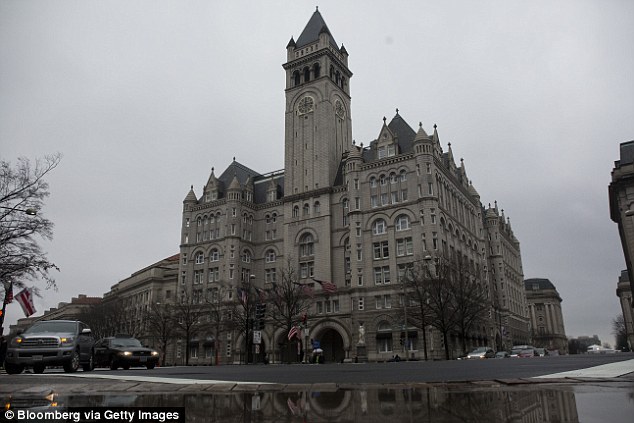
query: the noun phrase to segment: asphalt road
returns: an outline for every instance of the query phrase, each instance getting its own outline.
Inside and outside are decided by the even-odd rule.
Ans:
[[[344,364],[240,365],[173,367],[157,368],[149,370],[143,368],[124,370],[97,369],[93,372],[77,372],[76,376],[88,376],[81,381],[88,384],[98,380],[91,377],[105,376],[123,380],[127,377],[157,378],[157,383],[163,379],[187,379],[200,381],[215,381],[290,384],[326,383],[347,384],[422,383],[464,382],[529,378],[568,371],[588,368],[605,364],[634,359],[634,353],[620,353],[611,355],[577,355],[515,359],[461,360],[452,361]],[[44,375],[27,375],[33,381],[38,378],[49,378],[61,372],[56,369],[47,369]],[[2,384],[8,383],[12,380],[18,381],[26,375],[2,375]]]

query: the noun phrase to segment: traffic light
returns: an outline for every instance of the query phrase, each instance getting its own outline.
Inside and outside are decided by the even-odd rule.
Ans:
[[[265,318],[266,312],[266,304],[264,303],[258,303],[257,305],[256,303],[255,315],[255,319],[257,324],[258,330],[260,330],[264,329]]]

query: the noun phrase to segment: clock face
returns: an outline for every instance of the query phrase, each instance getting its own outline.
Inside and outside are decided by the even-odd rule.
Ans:
[[[309,96],[305,96],[299,101],[298,106],[298,110],[299,114],[305,114],[313,111],[314,109],[314,102],[313,98]]]
[[[341,101],[339,100],[338,99],[335,103],[335,111],[337,115],[338,116],[343,119],[345,116],[346,112],[344,107]]]

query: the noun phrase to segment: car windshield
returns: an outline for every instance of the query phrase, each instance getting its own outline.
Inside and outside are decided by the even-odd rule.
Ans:
[[[142,345],[139,340],[138,340],[134,338],[116,338],[118,339],[113,339],[111,345],[114,347],[142,347]]]
[[[74,322],[45,321],[43,322],[37,322],[23,333],[25,334],[48,333],[74,333],[78,325]]]
[[[471,352],[473,355],[473,353],[477,353],[486,352],[487,350],[487,348],[485,347],[480,347],[476,349]]]

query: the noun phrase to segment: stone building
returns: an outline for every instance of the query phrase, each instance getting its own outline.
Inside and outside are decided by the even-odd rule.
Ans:
[[[145,344],[159,349],[159,343],[149,335],[148,326],[152,324],[148,317],[148,312],[155,306],[162,303],[173,304],[177,296],[177,284],[180,253],[166,258],[135,272],[129,277],[118,282],[104,295],[101,311],[107,315],[107,327],[103,330],[105,334],[112,335],[119,333],[130,334],[140,339]],[[167,356],[167,362],[171,364],[183,364],[182,357],[177,348],[177,343],[175,339],[168,347]]]
[[[632,300],[632,281],[634,281],[634,270],[632,266],[632,259],[634,255],[634,141],[629,141],[620,144],[620,160],[615,161],[615,165],[612,171],[612,181],[609,187],[610,217],[617,224],[625,259],[627,275],[627,280],[620,278],[617,293],[620,300],[624,319],[628,315],[630,324],[626,326],[629,346],[634,346],[634,327],[631,322],[634,314],[634,304]]]
[[[633,299],[630,280],[629,279],[627,270],[623,270],[617,284],[616,294],[620,301],[622,310],[627,338],[628,346],[631,351],[634,346],[634,342],[632,339],[632,335],[634,332],[634,318]]]
[[[277,281],[288,262],[297,270],[300,283],[314,285],[316,293],[309,315],[309,337],[320,341],[327,361],[354,360],[361,336],[368,360],[387,360],[407,347],[400,342],[405,332],[404,292],[401,280],[406,267],[426,257],[446,257],[463,261],[475,269],[477,285],[490,298],[491,318],[474,329],[469,346],[490,345],[499,349],[530,340],[519,244],[508,221],[496,206],[485,208],[467,174],[463,160],[456,161],[450,144],[444,149],[436,124],[429,135],[420,123],[414,130],[399,113],[377,125],[377,138],[364,144],[352,141],[351,76],[346,48],[338,44],[317,10],[297,39],[291,38],[286,48],[285,79],[285,169],[262,174],[234,160],[218,177],[214,168],[198,195],[192,186],[183,203],[179,296],[201,301],[213,290],[222,287],[228,301],[233,301],[238,285],[255,274],[255,284],[264,289]],[[417,328],[407,321],[409,357],[422,358],[426,348],[429,358],[444,357],[440,336],[431,327]],[[262,334],[262,347],[274,359],[274,346],[283,342],[287,331],[266,327]],[[226,358],[238,360],[245,341],[240,334],[227,332],[224,340]],[[334,293],[322,292],[312,278],[333,282],[338,290]],[[446,347],[457,355],[458,341]],[[423,329],[428,340],[423,346]]]
[[[552,282],[547,279],[539,278],[532,278],[524,281],[531,322],[533,345],[539,348],[545,348],[551,351],[558,351],[563,354],[568,354],[568,341],[565,332],[561,304],[562,300],[558,292]]]

